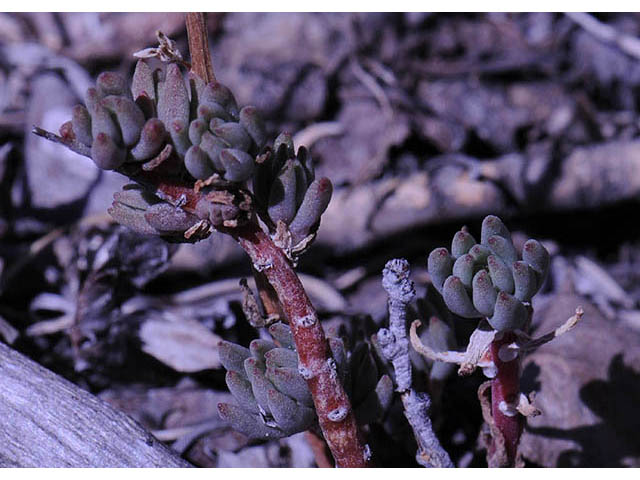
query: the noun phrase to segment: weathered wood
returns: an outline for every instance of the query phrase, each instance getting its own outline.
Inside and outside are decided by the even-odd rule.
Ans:
[[[117,411],[108,404],[27,358],[0,342],[0,467],[185,467],[190,465],[156,439],[138,423],[123,413]]]

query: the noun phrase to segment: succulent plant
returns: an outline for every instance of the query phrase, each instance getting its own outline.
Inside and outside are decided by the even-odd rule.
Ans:
[[[84,104],[74,108],[72,120],[62,125],[59,136],[35,126],[32,132],[92,159],[99,168],[123,174],[133,182],[115,195],[110,213],[119,222],[141,233],[159,235],[173,242],[193,242],[208,237],[215,229],[232,236],[251,258],[256,279],[273,289],[283,314],[294,323],[293,333],[300,348],[305,368],[291,370],[284,361],[282,344],[254,342],[252,350],[221,346],[222,356],[227,352],[228,384],[239,404],[221,406],[221,413],[242,432],[259,437],[288,435],[316,422],[339,467],[367,466],[372,455],[358,431],[355,412],[365,422],[368,414],[391,398],[392,385],[388,376],[378,380],[374,364],[365,362],[358,349],[338,362],[332,358],[345,350],[331,351],[319,321],[314,308],[293,270],[299,257],[314,240],[322,214],[330,201],[332,186],[327,178],[316,179],[306,149],[296,151],[290,136],[280,135],[273,146],[267,145],[265,129],[254,107],[239,108],[230,90],[215,80],[206,42],[190,41],[207,37],[202,14],[188,13],[187,20],[192,56],[187,84],[179,66],[187,66],[171,40],[159,33],[159,48],[137,52],[143,57],[156,57],[166,65],[153,71],[146,59],[138,61],[130,89],[122,75],[107,72],[98,77],[96,87],[88,89]],[[343,363],[353,401],[359,408],[355,409],[338,373]],[[350,381],[348,371],[357,365],[364,369]],[[373,371],[375,377],[372,386],[365,382]]]
[[[237,404],[220,403],[218,407],[220,414],[237,430],[253,438],[279,438],[312,428],[316,423],[316,416],[312,398],[305,379],[305,372],[298,364],[298,357],[290,328],[286,324],[279,322],[268,327],[274,341],[261,339],[253,340],[248,348],[228,342],[221,342],[219,348],[221,361],[226,370],[226,383]],[[393,393],[393,385],[387,374],[379,378],[378,370],[367,343],[360,342],[349,356],[342,340],[335,337],[329,337],[329,345],[336,363],[336,372],[349,394],[357,420],[361,424],[370,423],[380,416],[390,405]]]
[[[100,169],[113,170],[127,163],[148,161],[158,155],[169,142],[191,176],[196,179],[205,179],[216,173],[227,181],[240,182],[248,180],[253,173],[255,155],[265,146],[266,138],[264,126],[255,108],[250,106],[239,109],[231,91],[220,83],[205,84],[199,77],[190,74],[188,90],[178,64],[168,64],[166,68],[153,71],[145,60],[138,60],[130,90],[124,77],[114,72],[104,72],[98,76],[95,88],[89,88],[85,96],[85,105],[74,106],[71,123],[64,127],[67,134],[72,133],[76,140],[91,149],[91,156]]]
[[[541,287],[547,275],[549,264],[549,254],[540,242],[530,239],[524,245],[520,260],[508,230],[499,218],[491,215],[483,220],[481,232],[481,243],[476,243],[475,239],[465,230],[458,231],[452,240],[451,253],[445,248],[438,248],[432,251],[428,258],[428,270],[434,286],[441,294],[448,308],[455,314],[465,318],[486,317],[490,325],[497,331],[522,329],[528,319],[527,307],[531,299]]]
[[[154,70],[146,60],[138,60],[130,87],[124,77],[114,71],[99,74],[95,87],[87,89],[84,105],[74,107],[71,120],[61,127],[62,142],[91,157],[100,169],[121,171],[139,183],[139,171],[167,174],[180,184],[194,185],[201,194],[201,201],[190,209],[184,209],[140,188],[131,186],[116,195],[110,212],[117,221],[142,233],[161,235],[185,242],[184,234],[204,219],[213,227],[233,227],[250,218],[254,211],[258,213],[276,241],[292,259],[305,250],[313,239],[322,214],[327,207],[332,193],[331,182],[326,178],[316,179],[307,150],[303,146],[296,152],[290,134],[281,134],[269,149],[264,124],[256,108],[251,106],[239,107],[230,89],[217,82],[207,84],[196,75],[189,74],[187,84],[178,64],[170,63]],[[242,192],[250,180],[254,196]]]
[[[150,194],[141,187],[135,184],[127,184],[121,192],[114,193],[114,200],[112,206],[108,211],[113,218],[119,223],[143,234],[163,235],[168,238],[174,237],[181,238],[184,232],[198,222],[198,217],[161,200]]]
[[[297,245],[304,244],[307,237],[315,232],[321,216],[328,205],[332,192],[331,182],[326,178],[315,179],[314,169],[306,148],[300,147],[296,153],[291,136],[287,134],[281,134],[275,140],[273,149],[275,153],[258,165],[253,182],[254,193],[258,202],[268,207],[263,213],[263,219],[271,226],[272,232],[276,232],[279,225],[285,225],[290,235],[290,244],[286,246],[295,250]]]

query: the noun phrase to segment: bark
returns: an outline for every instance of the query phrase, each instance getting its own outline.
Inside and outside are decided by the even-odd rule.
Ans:
[[[0,343],[0,467],[186,467],[190,465],[156,439],[132,418],[116,410],[101,400],[27,358],[4,344]]]

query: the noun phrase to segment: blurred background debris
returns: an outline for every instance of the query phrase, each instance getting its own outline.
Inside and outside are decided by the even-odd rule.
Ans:
[[[256,104],[264,113],[270,138],[285,130],[310,149],[319,175],[330,177],[336,189],[315,244],[301,262],[302,280],[327,327],[366,337],[387,323],[387,298],[381,283],[381,270],[388,259],[402,256],[410,261],[419,300],[414,315],[426,322],[433,315],[448,323],[430,292],[425,257],[464,224],[476,235],[485,214],[499,214],[519,236],[541,238],[552,254],[551,275],[535,303],[534,331],[549,331],[564,322],[580,304],[585,310],[583,325],[528,357],[524,369],[525,391],[537,391],[536,404],[544,413],[531,421],[521,444],[526,463],[532,466],[640,466],[639,414],[640,336],[640,223],[635,221],[640,204],[640,14],[324,14],[210,14],[207,18],[216,77],[232,88],[240,104]],[[100,71],[108,69],[131,75],[135,52],[156,44],[156,29],[168,34],[187,57],[186,33],[182,14],[92,13],[0,13],[0,340],[132,416],[189,461],[198,466],[314,466],[316,460],[304,434],[267,442],[251,441],[231,429],[217,414],[216,403],[229,401],[217,349],[219,338],[246,345],[260,334],[243,317],[240,278],[252,275],[248,263],[230,238],[216,234],[199,244],[178,246],[135,234],[114,224],[105,212],[125,180],[110,172],[98,171],[89,160],[28,133],[34,124],[56,131]],[[433,427],[456,466],[485,466],[477,441],[482,419],[475,392],[483,376],[462,377],[413,357],[416,387],[431,393]],[[384,466],[416,466],[410,430],[396,401],[382,423],[368,432],[373,451]],[[462,345],[471,328],[457,319],[455,334]],[[391,438],[401,447],[391,453],[375,447]]]

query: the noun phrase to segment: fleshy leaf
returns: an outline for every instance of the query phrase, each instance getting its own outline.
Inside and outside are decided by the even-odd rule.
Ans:
[[[460,279],[463,284],[468,288],[471,288],[471,284],[473,279],[475,263],[474,257],[469,254],[465,254],[457,258],[453,266],[452,274]]]
[[[251,438],[262,438],[275,439],[284,437],[286,434],[279,429],[268,426],[264,423],[259,415],[250,414],[239,406],[231,404],[221,403],[217,406],[221,418],[225,420],[236,430],[246,435]]]
[[[246,376],[244,363],[246,359],[250,357],[251,353],[249,349],[233,343],[224,341],[221,341],[218,348],[220,360],[225,369],[229,371],[234,371],[241,374],[242,376]]]
[[[142,129],[140,136],[140,139],[136,146],[131,150],[131,154],[135,160],[141,161],[150,159],[159,153],[166,141],[166,131],[163,123],[158,118],[152,118],[147,121]]]
[[[253,413],[259,413],[259,410],[257,402],[254,396],[250,382],[247,381],[245,377],[233,371],[226,371],[225,380],[230,392],[241,407],[246,410]]]
[[[474,307],[484,316],[488,317],[493,315],[494,307],[497,296],[497,292],[493,284],[489,275],[486,270],[482,269],[476,273],[473,279],[472,286],[472,298]]]
[[[446,248],[437,248],[431,252],[428,258],[427,267],[432,283],[438,292],[442,293],[445,280],[452,274],[453,259]]]
[[[513,264],[513,262],[517,261],[517,253],[511,239],[506,239],[498,235],[494,235],[488,238],[487,244],[493,253],[502,259],[505,264],[509,266]]]
[[[91,149],[91,156],[98,167],[104,170],[114,170],[120,167],[126,160],[126,151],[122,148],[118,146],[108,134],[101,132],[100,131],[94,139]]]
[[[490,236],[497,235],[510,240],[511,236],[509,231],[499,217],[492,215],[488,215],[483,221],[481,229],[481,244],[487,245]]]
[[[519,329],[523,327],[527,319],[527,313],[526,309],[522,303],[514,297],[505,292],[498,293],[493,316],[488,319],[491,326],[498,331],[503,331]]]
[[[459,278],[453,275],[448,277],[443,286],[443,298],[449,310],[458,315],[467,318],[472,318],[482,316],[474,307],[465,287]]]
[[[328,178],[324,177],[311,183],[306,193],[303,201],[289,227],[293,237],[293,241],[294,245],[304,239],[305,237],[314,232],[314,229],[319,222],[322,215],[328,206],[330,201],[333,189],[331,182]]]
[[[501,259],[494,255],[490,255],[487,259],[487,263],[491,279],[496,288],[507,293],[514,293],[514,282],[512,272],[505,263]]]
[[[472,235],[462,229],[461,231],[456,232],[453,238],[452,243],[451,251],[452,255],[456,259],[463,255],[468,253],[471,248],[476,244],[476,242]]]
[[[515,287],[514,296],[521,301],[529,301],[537,290],[537,280],[535,271],[529,265],[529,264],[523,261],[518,261],[513,263],[512,269],[513,273]]]
[[[277,322],[269,327],[269,333],[281,346],[292,350],[295,349],[295,344],[292,333],[288,325],[281,322]]]

